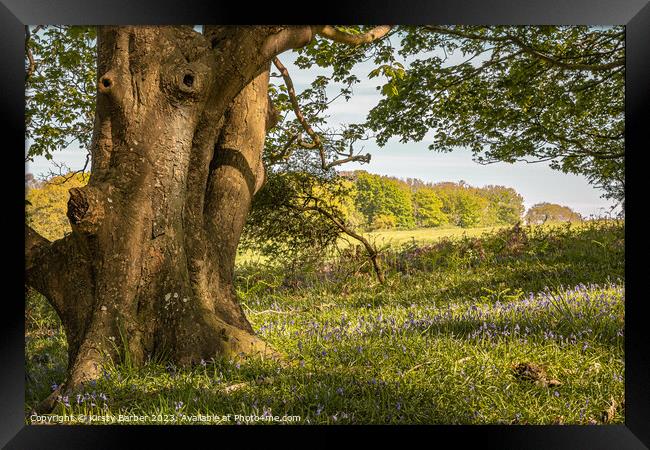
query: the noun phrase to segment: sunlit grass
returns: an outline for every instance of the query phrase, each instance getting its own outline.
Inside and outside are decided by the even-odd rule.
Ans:
[[[371,271],[362,270],[354,276],[342,276],[359,261],[345,261],[324,271],[289,273],[272,265],[246,264],[238,267],[238,293],[255,331],[288,358],[286,364],[256,359],[239,362],[216,359],[187,370],[154,361],[138,370],[121,365],[107,367],[106,375],[77,396],[60,399],[57,412],[98,416],[145,415],[147,423],[190,423],[198,417],[212,417],[206,423],[246,423],[246,416],[262,417],[256,424],[271,416],[300,416],[290,423],[338,423],[553,424],[624,423],[624,310],[622,224],[602,224],[529,231],[521,246],[500,247],[507,235],[485,235],[479,242],[457,239],[442,247],[398,246],[384,260],[388,275],[386,286],[375,282]],[[28,323],[28,384],[26,411],[56,383],[62,382],[66,355],[61,333],[45,309],[40,306],[31,313],[42,320]],[[512,368],[522,363],[543,367],[545,378],[537,380],[520,379]]]
[[[464,236],[476,237],[488,232],[508,227],[504,226],[496,226],[494,227],[464,228],[457,227],[439,228],[425,228],[398,230],[386,230],[364,233],[370,240],[380,246],[393,245],[398,245],[406,242],[427,243],[434,242],[442,238],[448,238]]]

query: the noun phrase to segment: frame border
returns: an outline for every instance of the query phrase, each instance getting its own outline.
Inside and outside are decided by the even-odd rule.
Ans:
[[[470,24],[554,24],[626,25],[626,154],[632,157],[633,164],[626,158],[627,181],[625,207],[626,215],[640,218],[643,198],[640,192],[643,148],[647,148],[647,123],[641,118],[650,116],[650,3],[646,0],[575,0],[566,4],[564,0],[521,1],[511,0],[466,0],[462,3],[446,0],[425,3],[417,0],[402,0],[398,3],[381,0],[372,3],[330,4],[316,16],[310,15],[306,5],[273,5],[221,4],[189,0],[178,2],[170,0],[130,2],[126,0],[99,1],[59,0],[56,4],[43,0],[0,0],[1,55],[0,82],[3,89],[0,111],[6,131],[3,142],[11,162],[10,169],[3,179],[10,188],[20,190],[24,175],[14,168],[25,162],[16,150],[24,145],[24,25],[42,23],[75,24],[290,23],[327,22],[331,23]],[[381,436],[404,440],[396,432],[403,431],[428,439],[443,437],[463,446],[472,443],[491,448],[571,448],[577,446],[593,449],[650,448],[650,358],[650,352],[640,344],[649,341],[649,331],[644,319],[641,290],[643,264],[641,240],[648,242],[640,221],[627,221],[626,226],[626,289],[625,322],[626,404],[625,425],[571,426],[445,426],[379,426],[352,426],[272,427],[273,434],[299,440],[305,430],[318,432],[324,441],[338,440],[344,431],[380,432]],[[2,317],[0,408],[6,416],[0,422],[0,444],[6,448],[86,448],[90,445],[97,448],[131,447],[136,436],[187,444],[189,435],[218,442],[225,432],[234,432],[234,438],[246,443],[252,434],[261,433],[261,427],[139,426],[124,427],[116,425],[72,427],[25,426],[24,416],[24,305],[16,300],[23,294],[24,269],[17,264],[11,264],[15,273]],[[12,218],[7,229],[11,236],[23,236],[24,209],[22,203],[12,201],[6,214]],[[24,257],[24,239],[5,239],[11,246],[10,262]]]

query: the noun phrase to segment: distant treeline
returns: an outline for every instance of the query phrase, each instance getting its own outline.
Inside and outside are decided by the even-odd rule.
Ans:
[[[463,182],[456,183],[452,182],[428,183],[418,179],[408,178],[404,180],[393,177],[371,174],[365,171],[339,172],[347,186],[351,188],[345,197],[332,202],[344,215],[349,224],[364,230],[402,228],[456,226],[464,228],[501,225],[512,225],[522,220],[530,224],[560,221],[578,221],[582,219],[579,214],[565,206],[549,203],[540,203],[531,207],[524,215],[523,197],[512,188],[490,185],[480,188],[471,186]],[[54,240],[71,231],[66,215],[69,188],[84,186],[89,178],[88,173],[54,177],[46,181],[37,180],[30,174],[26,174],[27,202],[26,206],[27,222],[48,239]],[[336,195],[323,190],[320,194],[326,197]]]
[[[409,178],[402,180],[394,177],[377,175],[362,171],[340,172],[343,177],[353,181],[356,189],[354,204],[362,226],[367,229],[373,229],[454,226],[466,228],[472,227],[514,224],[521,220],[525,209],[522,196],[513,189],[508,187],[491,185],[480,188],[471,186],[463,182],[428,183],[418,179]]]

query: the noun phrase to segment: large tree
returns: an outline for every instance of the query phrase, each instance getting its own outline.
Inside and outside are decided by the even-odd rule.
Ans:
[[[528,224],[543,224],[547,222],[554,222],[558,221],[563,222],[572,222],[581,221],[582,219],[581,215],[570,208],[569,207],[556,204],[544,202],[533,205],[526,213],[525,219]]]
[[[535,140],[551,140],[557,132],[558,158],[603,156],[603,161],[618,161],[619,154],[591,144],[602,139],[618,143],[618,106],[613,99],[610,123],[599,117],[581,120],[587,107],[598,107],[609,91],[600,92],[621,74],[618,34],[586,29],[574,36],[563,29],[537,31],[540,41],[505,27],[495,29],[298,26],[217,26],[127,27],[84,29],[53,27],[27,32],[27,137],[31,140],[30,155],[46,154],[74,139],[90,149],[91,173],[87,186],[71,189],[67,213],[73,232],[53,243],[26,227],[26,282],[45,296],[61,318],[69,344],[68,390],[100,375],[103,358],[116,355],[122,344],[137,364],[160,352],[179,364],[190,364],[216,355],[258,354],[280,356],[256,336],[234,294],[233,277],[236,250],[255,195],[267,182],[295,169],[327,180],[335,178],[335,168],[349,161],[369,162],[369,155],[361,155],[354,144],[377,131],[380,144],[393,135],[418,139],[437,125],[436,114],[453,130],[451,114],[478,137],[472,142],[461,136],[451,141],[438,129],[442,144],[475,144],[484,138],[503,139],[510,156],[536,151]],[[351,71],[357,62],[372,59],[377,67],[369,76],[385,75],[382,102],[371,111],[368,122],[329,129],[323,115],[332,100],[326,96],[329,83],[343,84],[339,95],[349,98],[358,79]],[[401,37],[401,52],[459,48],[484,54],[486,44],[496,48],[487,62],[472,70],[466,63],[449,69],[440,58],[415,61],[407,71],[396,59],[397,48],[389,38]],[[296,94],[289,72],[277,56],[290,49],[299,49],[298,67],[325,66],[331,69],[330,77],[319,76],[305,92]],[[527,85],[526,69],[555,74],[542,94],[551,103],[543,105],[511,87]],[[474,75],[486,73],[486,66],[501,70],[491,76],[509,79],[505,86],[513,99],[495,98],[487,106],[479,100],[491,81]],[[337,220],[318,198],[298,192],[304,200],[296,210]],[[570,85],[582,92],[597,89],[592,96],[563,98],[550,84]],[[445,89],[444,101],[436,99],[421,116],[423,88],[431,94]],[[90,69],[86,49],[74,43],[93,42],[96,36],[96,64]],[[478,92],[456,89],[469,79],[476,80]],[[554,126],[565,117],[576,117],[576,123],[558,130]],[[518,116],[510,110],[524,114],[523,132],[513,128]],[[500,113],[490,122],[474,119],[491,115],[496,107]],[[545,35],[568,46],[556,47],[543,40]],[[277,70],[281,85],[271,82],[272,71]],[[598,136],[591,136],[592,127],[601,126]],[[85,117],[93,115],[92,132]],[[575,78],[582,70],[594,75]]]

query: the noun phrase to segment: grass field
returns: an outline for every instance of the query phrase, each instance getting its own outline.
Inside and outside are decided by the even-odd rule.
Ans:
[[[105,417],[134,414],[147,415],[146,423],[198,423],[247,423],[270,423],[274,417],[282,422],[306,424],[327,423],[563,424],[624,423],[624,280],[623,223],[609,221],[567,226],[490,230],[424,230],[373,233],[373,237],[391,242],[381,255],[388,276],[385,286],[376,282],[362,254],[289,270],[286,265],[239,260],[237,288],[245,310],[257,332],[288,358],[286,363],[255,359],[238,361],[215,359],[188,370],[161,361],[152,361],[139,370],[122,363],[106,366],[104,377],[75,397],[61,398],[56,411]],[[27,357],[26,420],[33,404],[48,394],[52,385],[63,381],[65,362],[65,340],[55,315],[37,294],[27,298]]]
[[[483,227],[471,228],[451,227],[429,228],[405,229],[396,229],[368,232],[362,233],[370,242],[379,248],[391,247],[401,245],[406,243],[417,244],[428,244],[446,238],[456,238],[465,236],[474,237],[500,229],[504,229],[504,226],[495,226],[493,227]],[[264,263],[268,262],[269,258],[250,250],[243,250],[238,255],[238,263],[242,263],[246,264],[251,262]],[[356,246],[359,242],[342,234],[339,245],[340,248],[346,248],[351,244]]]
[[[443,238],[453,238],[465,236],[474,237],[500,229],[505,228],[504,226],[496,226],[492,227],[464,228],[457,227],[449,228],[425,228],[409,230],[387,230],[370,232],[365,234],[370,240],[380,246],[393,245],[399,245],[408,242],[414,242],[419,244],[430,243]]]

